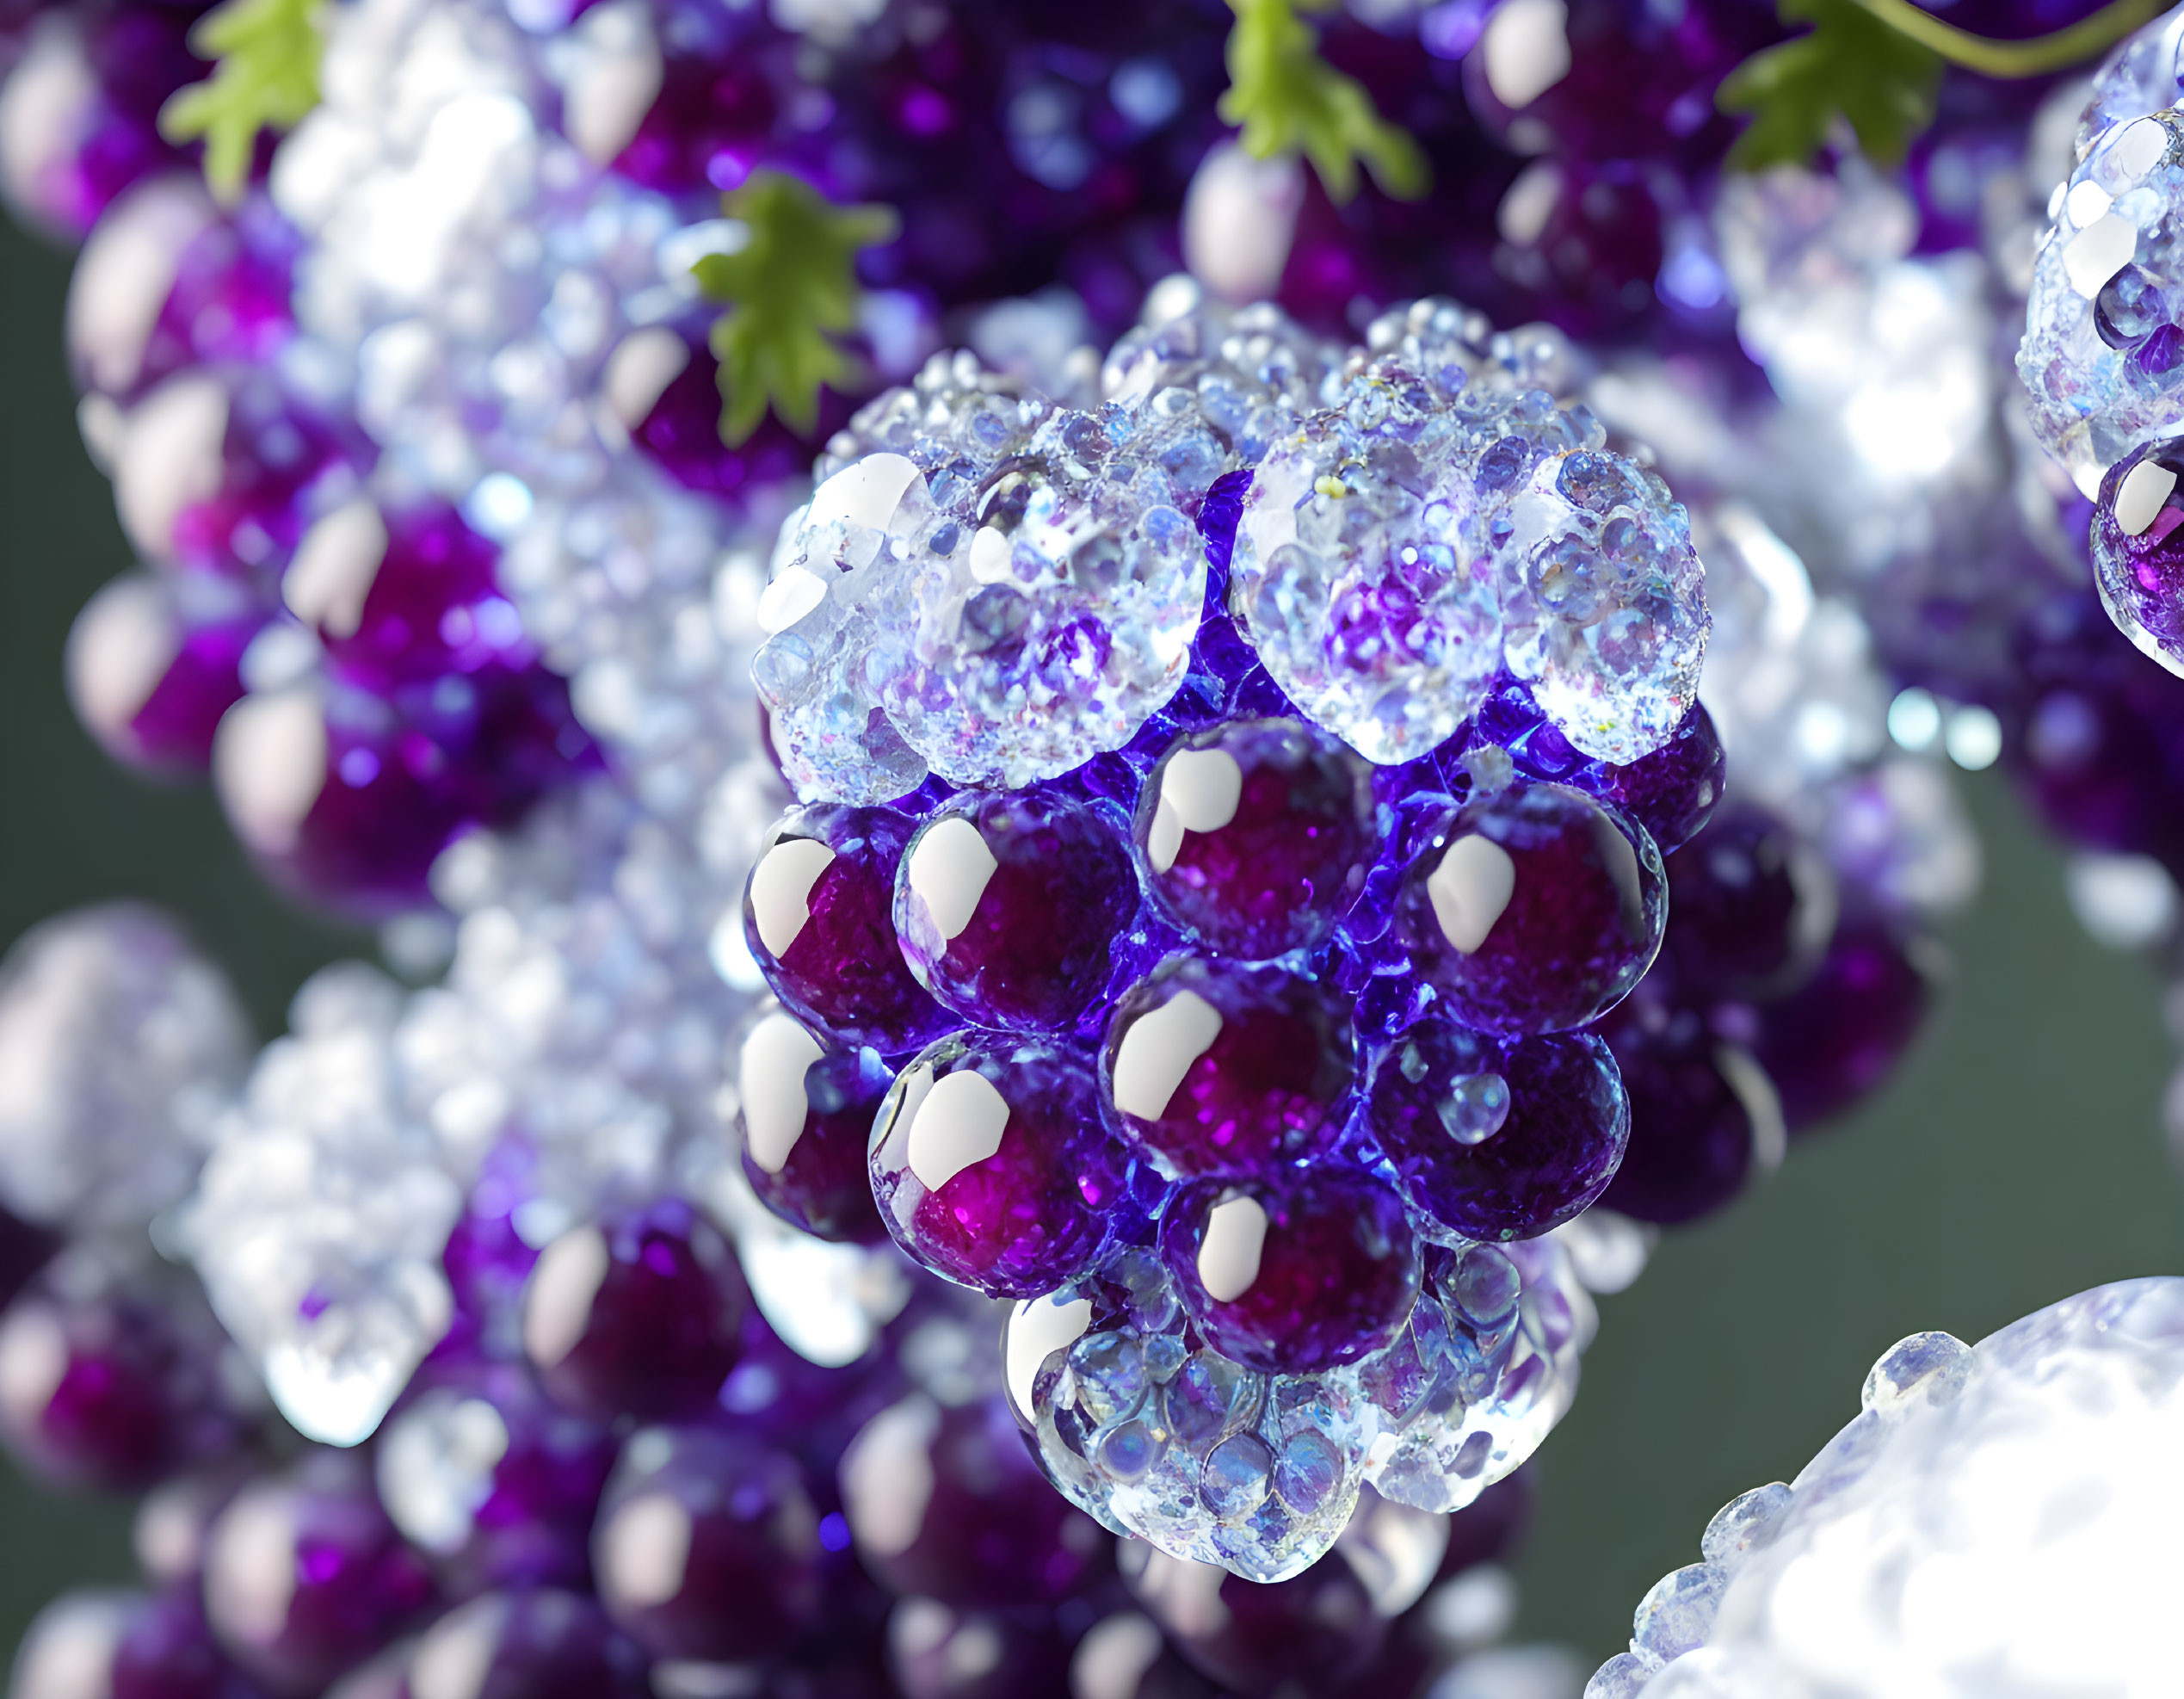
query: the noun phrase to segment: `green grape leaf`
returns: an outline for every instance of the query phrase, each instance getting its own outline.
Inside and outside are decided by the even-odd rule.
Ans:
[[[802,180],[778,170],[759,170],[723,199],[724,210],[749,232],[745,243],[733,252],[705,256],[693,269],[706,296],[727,306],[709,332],[723,403],[720,435],[731,447],[748,440],[771,406],[784,423],[805,434],[816,426],[819,388],[842,380],[850,365],[836,337],[854,326],[860,293],[854,267],[861,250],[891,238],[899,226],[895,211],[885,206],[837,207]]]
[[[1231,84],[1218,105],[1221,118],[1241,127],[1240,143],[1246,151],[1259,158],[1300,154],[1310,162],[1331,200],[1347,202],[1356,192],[1360,159],[1384,191],[1398,199],[1418,199],[1429,185],[1430,173],[1424,155],[1409,133],[1381,118],[1366,89],[1320,57],[1316,31],[1298,15],[1299,9],[1329,11],[1339,0],[1229,0],[1237,18],[1225,46]]]
[[[1786,22],[1810,22],[1815,27],[1807,34],[1758,53],[1736,68],[1718,90],[1717,104],[1725,112],[1750,114],[1752,120],[1731,151],[1731,164],[1746,170],[1807,162],[1824,145],[1838,117],[1847,120],[1866,156],[1885,167],[1901,164],[1912,141],[1933,123],[1943,66],[1941,55],[1891,28],[1856,0],[1779,0],[1778,13]]]
[[[239,199],[248,177],[256,139],[261,129],[290,130],[318,103],[324,40],[321,0],[228,0],[200,20],[190,34],[190,46],[199,57],[219,61],[211,77],[181,89],[167,101],[159,115],[160,133],[174,143],[204,137],[206,177],[218,198],[230,205]]]

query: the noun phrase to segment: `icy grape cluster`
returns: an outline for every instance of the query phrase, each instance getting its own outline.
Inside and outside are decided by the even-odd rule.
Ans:
[[[2096,1288],[2021,1319],[1972,1348],[1943,1332],[1912,1335],[1878,1361],[1861,1391],[1862,1410],[1795,1479],[1741,1495],[1713,1518],[1702,1541],[1703,1560],[1665,1577],[1638,1607],[1630,1650],[1605,1664],[1586,1687],[1587,1699],[1722,1699],[1758,1692],[1786,1699],[1879,1684],[1960,1695],[2030,1692],[2058,1683],[2156,1691],[2173,1671],[2173,1653],[2144,1593],[2144,1552],[2158,1541],[2180,1487],[2172,1456],[2159,1440],[2184,1390],[2184,1294],[2175,1279],[2144,1279]]]
[[[1719,795],[1718,747],[1690,701],[1706,627],[1695,557],[1666,490],[1529,381],[1543,357],[1431,302],[1392,317],[1255,469],[1197,402],[1218,371],[1075,414],[953,363],[860,417],[848,459],[784,531],[756,675],[800,806],[778,825],[750,874],[745,940],[783,1007],[752,1029],[740,1061],[745,1169],[762,1197],[802,1226],[852,1225],[848,1191],[861,1151],[882,1222],[914,1258],[951,1280],[1017,1301],[1018,1406],[1065,1491],[1165,1548],[1266,1579],[1293,1573],[1327,1548],[1363,1481],[1432,1510],[1458,1506],[1523,1460],[1565,1406],[1590,1309],[1562,1251],[1531,1241],[1577,1216],[1613,1176],[1628,1122],[1613,1056],[1589,1028],[1635,985],[1660,946],[1663,852],[1700,828]],[[1175,627],[1146,628],[1098,516],[1102,470],[1131,488],[1154,472],[1106,455],[1143,436],[1163,446],[1162,506],[1191,540],[1166,588],[1204,585]],[[1083,706],[1023,689],[1027,644],[989,656],[951,633],[913,689],[892,687],[905,637],[995,592],[1027,610],[1020,629],[1082,633]],[[1200,306],[1167,339],[1295,349],[1277,319],[1227,324]],[[1142,678],[1132,639],[1170,646],[1174,676],[1116,717],[1089,692]],[[1329,613],[1323,693],[1299,707],[1283,667]],[[987,740],[976,765],[913,741],[945,713]],[[1405,726],[1390,694],[1428,708],[1454,677],[1472,681],[1448,725]],[[1570,688],[1539,704],[1509,662],[1545,652]],[[776,667],[828,655],[832,691],[783,691]],[[1299,460],[1348,430],[1358,452],[1300,479]],[[886,778],[853,744],[863,738],[912,751]],[[1289,516],[1320,552],[1313,567],[1270,528]],[[855,788],[835,788],[813,751],[833,748]],[[1467,596],[1484,615],[1467,623],[1428,611]],[[966,598],[982,549],[993,582]]]

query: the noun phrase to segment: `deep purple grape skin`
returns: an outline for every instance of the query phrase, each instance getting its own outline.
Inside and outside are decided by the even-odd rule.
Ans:
[[[692,1415],[710,1408],[740,1351],[741,1329],[750,1300],[731,1248],[719,1233],[679,1200],[669,1199],[642,1212],[570,1230],[543,1251],[526,1288],[522,1331],[526,1350],[549,1395],[571,1411],[608,1422],[625,1414],[651,1421]]]
[[[1156,899],[1215,951],[1245,961],[1264,961],[1323,943],[1360,890],[1379,844],[1368,770],[1362,761],[1336,739],[1299,721],[1237,721],[1183,738],[1168,752],[1145,783],[1133,829]]]
[[[824,1603],[819,1519],[794,1461],[741,1434],[709,1427],[640,1429],[625,1446],[594,1529],[593,1560],[601,1598],[615,1622],[655,1658],[725,1662],[766,1657],[783,1649],[818,1620]]]
[[[1239,967],[1194,957],[1173,959],[1118,1001],[1100,1065],[1102,1090],[1125,1129],[1169,1172],[1183,1177],[1266,1177],[1287,1162],[1328,1149],[1339,1131],[1354,1076],[1347,1010],[1317,984],[1272,967]]]
[[[1765,1007],[1754,1053],[1774,1086],[1787,1129],[1794,1135],[1844,1111],[1882,1084],[1911,1046],[1931,1006],[1936,987],[1923,961],[1934,947],[1907,939],[1885,918],[1865,912],[1847,912],[1812,978],[1789,997]]]
[[[1400,1035],[1375,1059],[1364,1124],[1391,1165],[1412,1207],[1461,1238],[1489,1242],[1534,1237],[1571,1219],[1600,1196],[1622,1160],[1632,1118],[1607,1044],[1591,1033],[1560,1033],[1499,1041],[1429,1015]]]
[[[1669,856],[1705,828],[1722,800],[1726,776],[1726,754],[1705,707],[1696,702],[1665,744],[1653,752],[1624,766],[1593,763],[1570,775],[1570,782],[1614,805],[1651,835],[1663,856]]]
[[[900,1246],[926,1269],[992,1296],[1021,1299],[1043,1294],[1089,1271],[1116,1234],[1131,1226],[1122,1214],[1132,1178],[1131,1161],[1102,1113],[1097,1078],[1090,1063],[1071,1048],[1038,1039],[1000,1034],[964,1034],[934,1045],[904,1070],[874,1121],[869,1159],[872,1187],[884,1220]]]
[[[420,1556],[403,1544],[379,1504],[362,1456],[319,1448],[284,1476],[262,1480],[240,1492],[213,1524],[207,1544],[204,1582],[207,1614],[221,1643],[238,1662],[275,1692],[302,1699],[385,1645],[419,1616],[434,1598],[430,1575]]]
[[[423,1368],[380,1430],[375,1448],[380,1498],[395,1523],[428,1557],[450,1597],[465,1597],[499,1587],[583,1587],[589,1580],[586,1539],[617,1448],[607,1425],[567,1412],[548,1400],[525,1362],[436,1358]]]
[[[586,1594],[551,1589],[493,1593],[473,1600],[438,1620],[420,1637],[409,1658],[406,1686],[411,1699],[428,1699],[434,1691],[460,1691],[468,1699],[647,1699],[646,1659],[636,1644],[614,1627],[597,1602]]]
[[[1603,1028],[1620,1067],[1630,1108],[1630,1140],[1621,1167],[1601,1199],[1603,1206],[1645,1221],[1670,1225],[1697,1220],[1726,1205],[1743,1190],[1760,1155],[1760,1139],[1769,1129],[1780,1139],[1780,1113],[1763,1072],[1749,1056],[1733,1053],[1689,1010],[1641,1010],[1628,1005]]]
[[[1292,1690],[1321,1693],[1362,1667],[1379,1650],[1388,1628],[1352,1565],[1340,1553],[1331,1553],[1288,1580],[1264,1585],[1231,1575],[1209,1573],[1138,1544],[1126,1549],[1124,1569],[1133,1592],[1183,1659],[1231,1693],[1263,1696]]]
[[[1724,810],[1667,866],[1670,914],[1663,948],[1681,987],[1696,996],[1764,998],[1786,993],[1810,974],[1835,925],[1835,899],[1833,878],[1825,862],[1790,826],[1763,810],[1745,804]]]
[[[1394,1192],[1376,1177],[1337,1159],[1327,1158],[1273,1182],[1237,1186],[1203,1180],[1177,1194],[1163,1216],[1159,1249],[1189,1316],[1212,1349],[1231,1360],[1265,1373],[1305,1374],[1356,1361],[1386,1345],[1408,1321],[1421,1276],[1417,1246]]]
[[[957,1609],[1053,1606],[1061,1600],[1089,1591],[1110,1573],[1114,1541],[1089,1518],[1047,1487],[1003,1399],[996,1396],[946,1407],[919,1393],[888,1408],[865,1424],[843,1455],[840,1474],[844,1507],[863,1566],[882,1585],[898,1596],[929,1597]]]
[[[59,1484],[112,1491],[141,1490],[180,1467],[231,1449],[248,1430],[221,1392],[219,1357],[225,1342],[194,1292],[119,1285],[82,1298],[38,1289],[17,1299],[0,1321],[0,1431],[12,1454],[33,1472]]]
[[[363,918],[380,918],[429,901],[427,877],[441,850],[468,827],[514,825],[546,791],[598,768],[597,748],[571,713],[566,681],[537,664],[510,667],[493,663],[472,674],[408,682],[389,695],[336,683],[320,691],[304,686],[244,699],[221,721],[212,751],[214,784],[232,825],[270,880],[299,894]]]
[[[895,1606],[888,1624],[888,1665],[904,1699],[1018,1699],[1018,1696],[1064,1694],[1070,1690],[1070,1646],[1056,1619],[1031,1613],[1011,1616],[968,1614],[928,1597],[904,1597]]]
[[[791,1015],[778,1010],[762,1017],[745,1037],[741,1051],[737,1124],[743,1172],[756,1195],[774,1214],[805,1232],[835,1242],[878,1244],[889,1236],[873,1203],[867,1153],[874,1118],[894,1076],[871,1048],[828,1047]]]
[[[271,617],[258,597],[231,582],[202,573],[133,571],[105,585],[83,609],[69,634],[65,664],[70,697],[80,721],[110,757],[149,773],[163,775],[203,772],[221,716],[244,695],[239,664],[249,644]]]
[[[916,823],[892,810],[823,805],[793,811],[775,830],[754,868],[745,894],[744,916],[748,944],[776,995],[787,1007],[838,1042],[895,1054],[922,1047],[956,1023],[916,979],[898,943],[894,909],[898,869]]]
[[[1098,997],[1111,976],[1113,943],[1129,926],[1139,907],[1136,872],[1120,833],[1095,808],[1037,793],[973,794],[948,806],[926,821],[904,855],[897,884],[893,917],[904,955],[920,982],[957,1014],[978,1024],[1046,1031],[1071,1029]]]
[[[1660,945],[1666,907],[1662,862],[1649,835],[1594,800],[1566,787],[1520,780],[1453,811],[1429,830],[1405,872],[1398,902],[1397,930],[1419,973],[1443,992],[1452,1015],[1469,1027],[1506,1034],[1546,1032],[1589,1024],[1626,995],[1650,964]]]
[[[4,1309],[62,1247],[62,1239],[47,1228],[28,1221],[0,1205],[0,1309]]]

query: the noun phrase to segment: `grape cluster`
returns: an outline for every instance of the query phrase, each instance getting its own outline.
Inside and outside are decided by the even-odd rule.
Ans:
[[[281,1436],[188,1275],[152,1257],[145,1225],[186,1188],[207,1144],[206,1116],[239,1090],[245,1033],[231,992],[162,918],[126,907],[63,917],[27,937],[0,970],[0,1049],[15,1060],[0,1143],[8,1286],[0,1315],[0,1441],[21,1465],[52,1485],[147,1492],[135,1518],[142,1590],[67,1595],[40,1615],[15,1659],[15,1699],[66,1699],[89,1683],[143,1699],[432,1695],[460,1677],[484,1693],[631,1696],[747,1676],[777,1691],[978,1699],[1068,1687],[1114,1696],[1265,1694],[1304,1677],[1316,1693],[1410,1690],[1507,1625],[1509,1582],[1496,1566],[1523,1514],[1517,1480],[1453,1521],[1367,1498],[1325,1563],[1277,1589],[1117,1548],[1112,1536],[1050,1491],[1014,1429],[993,1314],[950,1287],[898,1276],[878,1345],[830,1368],[791,1349],[755,1308],[736,1245],[681,1195],[602,1208],[575,1222],[538,1189],[533,1156],[504,1143],[441,1203],[395,1186],[394,1208],[455,1211],[435,1263],[445,1293],[442,1331],[374,1435],[350,1449]],[[358,1096],[373,1069],[357,1041],[395,1005],[390,990],[350,971],[309,987],[286,1053],[361,1144]],[[278,1283],[265,1232],[247,1233],[235,1256]],[[324,1184],[306,1202],[324,1222],[341,1200]],[[344,1298],[306,1292],[302,1309],[340,1312]],[[393,1223],[374,1219],[363,1231],[392,1245]],[[291,1124],[292,1167],[311,1129]]]
[[[799,806],[778,825],[750,874],[745,940],[783,1007],[755,1027],[742,1055],[747,1163],[763,1197],[802,1225],[833,1217],[867,1124],[872,1194],[894,1239],[929,1270],[1018,1306],[1011,1333],[1017,1407],[1065,1492],[1167,1550],[1275,1579],[1327,1550],[1365,1482],[1434,1511],[1459,1506],[1527,1456],[1565,1405],[1590,1308],[1563,1251],[1533,1241],[1583,1211],[1614,1174],[1629,1121],[1613,1056],[1589,1028],[1635,985],[1659,948],[1665,900],[1661,852],[1700,825],[1719,794],[1718,749],[1691,699],[1706,629],[1695,557],[1663,486],[1526,379],[1531,357],[1445,304],[1391,316],[1310,408],[1291,394],[1299,337],[1276,318],[1194,307],[1169,340],[1218,352],[1095,412],[1069,411],[953,362],[870,408],[777,553],[754,673]],[[1225,365],[1240,368],[1296,421],[1246,468]]]

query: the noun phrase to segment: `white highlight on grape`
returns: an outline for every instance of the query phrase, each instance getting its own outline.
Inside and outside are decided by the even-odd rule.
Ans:
[[[89,63],[81,27],[66,10],[53,9],[41,14],[30,31],[28,46],[0,86],[0,182],[10,201],[52,229],[54,211],[46,204],[46,179],[53,164],[79,145],[96,118],[102,91],[97,75]]]
[[[564,90],[563,126],[571,140],[594,164],[607,165],[628,145],[660,91],[664,74],[662,56],[647,9],[635,0],[615,0],[589,10],[571,31],[583,48],[571,61],[574,71]]]
[[[132,189],[101,219],[86,241],[71,280],[65,318],[71,362],[93,388],[123,393],[139,383],[150,338],[170,291],[183,250],[214,222],[216,214],[201,185],[193,176],[174,175]]]
[[[227,1635],[250,1644],[272,1641],[284,1631],[296,1584],[295,1523],[283,1492],[269,1484],[248,1489],[217,1521],[208,1540],[205,1578],[207,1616]]]
[[[2088,853],[2074,856],[2065,868],[2065,889],[2072,909],[2090,936],[2103,945],[2115,949],[2136,949],[2153,945],[2168,936],[2175,925],[2180,905],[2176,884],[2159,862],[2148,856]]]
[[[2138,233],[2132,220],[2111,212],[2071,238],[2064,252],[2064,270],[2072,287],[2079,294],[2091,299],[2133,257]]]
[[[800,1022],[785,1012],[776,1011],[763,1017],[746,1037],[740,1057],[738,1090],[744,1123],[746,1149],[755,1165],[765,1173],[779,1173],[805,1129],[809,1107],[804,1083],[807,1069],[824,1054],[822,1045]]]
[[[223,444],[229,413],[229,395],[219,379],[194,372],[169,380],[157,388],[128,416],[116,459],[114,479],[117,508],[131,542],[143,556],[157,560],[172,557],[174,525],[185,508],[218,494],[224,475]]]
[[[1966,770],[1977,771],[1991,766],[1999,757],[2003,742],[1999,721],[1990,710],[1977,705],[1960,706],[1950,715],[1944,733],[1944,745],[1952,761]]]
[[[601,1589],[615,1605],[642,1609],[673,1600],[683,1587],[693,1533],[691,1519],[686,1508],[672,1496],[655,1492],[640,1498],[615,1511],[604,1529],[599,1579]]]
[[[1008,1393],[1019,1414],[1028,1418],[1033,1412],[1034,1385],[1039,1370],[1052,1354],[1073,1344],[1089,1330],[1092,1314],[1091,1301],[1081,1298],[1058,1304],[1050,1296],[1019,1301],[1010,1314],[1004,1334],[1004,1379]]]
[[[841,470],[818,485],[812,497],[807,522],[811,528],[839,522],[885,530],[912,485],[922,479],[917,466],[905,456],[885,453],[867,455]]]
[[[791,948],[810,918],[809,898],[811,889],[836,858],[834,850],[818,839],[789,838],[779,841],[762,856],[753,870],[750,889],[750,905],[762,943],[777,959]]]
[[[634,429],[648,417],[667,387],[687,368],[692,356],[682,335],[666,326],[654,325],[635,331],[622,338],[608,358],[602,378],[602,392],[611,413],[626,429]]]
[[[507,1596],[494,1595],[478,1598],[448,1613],[425,1632],[410,1661],[406,1679],[413,1699],[477,1699],[484,1691],[505,1629],[509,1606]]]
[[[1193,176],[1183,207],[1181,232],[1184,258],[1189,271],[1214,295],[1239,304],[1265,299],[1275,293],[1289,258],[1305,188],[1302,167],[1293,157],[1255,159],[1234,141],[1224,141],[1210,150]]]
[[[386,1429],[376,1449],[375,1473],[381,1502],[404,1536],[429,1551],[454,1553],[470,1538],[475,1512],[492,1492],[491,1471],[507,1453],[510,1438],[503,1418],[492,1404],[442,1389],[429,1393]]]
[[[213,784],[233,827],[248,845],[262,854],[281,855],[295,847],[301,825],[325,786],[328,744],[323,713],[315,695],[305,687],[241,701],[224,716],[216,730],[212,757]]]
[[[20,1429],[34,1430],[50,1400],[68,1370],[70,1354],[66,1333],[58,1316],[48,1305],[34,1301],[13,1307],[0,1325],[0,1406]]]
[[[999,863],[975,825],[966,818],[957,814],[935,822],[921,834],[910,852],[907,876],[910,888],[923,905],[934,929],[942,941],[953,940],[968,926]]]
[[[992,1158],[1000,1149],[1010,1115],[1009,1105],[992,1083],[974,1069],[966,1067],[936,1079],[915,1104],[904,1110],[913,1117],[909,1126],[905,1158],[911,1173],[928,1191],[936,1191],[966,1169]]]
[[[1564,192],[1564,178],[1560,168],[1550,161],[1537,161],[1527,166],[1511,183],[1496,208],[1496,232],[1503,239],[1517,248],[1534,245],[1544,232]]]
[[[1197,1260],[1198,1277],[1208,1297],[1217,1302],[1231,1302],[1249,1291],[1258,1278],[1268,1223],[1265,1211],[1254,1197],[1239,1194],[1217,1202],[1211,1210]]]
[[[1117,1048],[1113,1071],[1114,1103],[1123,1114],[1151,1121],[1160,1119],[1193,1065],[1216,1041],[1225,1022],[1218,1010],[1195,991],[1184,989],[1164,1004],[1138,1016],[1125,1030]]]
[[[1361,1496],[1355,1510],[1336,1540],[1336,1548],[1370,1596],[1376,1615],[1391,1619],[1402,1614],[1427,1593],[1446,1554],[1449,1539],[1448,1517],[1373,1494]]]
[[[1453,843],[1427,881],[1427,893],[1440,929],[1452,947],[1467,955],[1481,948],[1515,893],[1516,866],[1506,850],[1484,835],[1471,834]]]
[[[1940,708],[1934,697],[1922,688],[1914,686],[1899,692],[1891,702],[1886,717],[1890,735],[1900,747],[1915,753],[1929,748],[1940,734],[1942,721]]]
[[[533,1271],[526,1294],[521,1324],[526,1353],[540,1368],[551,1368],[563,1361],[583,1338],[589,1325],[593,1303],[608,1272],[611,1259],[606,1239],[597,1226],[587,1224],[565,1233],[547,1246]]]
[[[967,557],[968,570],[974,581],[983,584],[1005,584],[1014,578],[1009,536],[993,526],[982,526],[972,536]]]
[[[361,626],[364,606],[388,549],[389,534],[378,506],[368,497],[360,497],[318,519],[304,536],[281,584],[282,599],[291,613],[305,624],[318,627],[336,640],[354,636]]]
[[[1767,1072],[1748,1052],[1734,1045],[1718,1046],[1714,1059],[1718,1069],[1749,1120],[1754,1161],[1763,1172],[1778,1168],[1786,1153],[1788,1130],[1777,1090]]]
[[[2073,185],[2062,185],[2066,190],[2062,209],[2072,225],[2082,229],[2096,222],[2110,211],[2113,204],[2113,198],[2100,184],[2088,179]]]
[[[788,629],[819,606],[827,596],[828,581],[799,565],[787,570],[768,584],[760,596],[757,609],[757,621],[762,630],[769,635]]]
[[[1243,775],[1239,763],[1225,750],[1181,750],[1169,757],[1163,769],[1155,814],[1149,834],[1148,856],[1156,872],[1166,873],[1173,865],[1186,831],[1211,832],[1226,826],[1233,819],[1240,800]]]
[[[2140,536],[2151,526],[2178,484],[2178,473],[2151,459],[2142,460],[2124,476],[2118,490],[2113,510],[2116,523],[2126,536]]]
[[[1148,1669],[1157,1660],[1164,1644],[1159,1628],[1147,1617],[1137,1612],[1125,1612],[1106,1617],[1084,1634],[1073,1656],[1070,1670],[1070,1699],[1135,1699]]]
[[[2169,146],[2169,131],[2151,116],[2142,116],[2122,127],[2107,141],[2105,163],[2113,180],[2132,184],[2143,178],[2158,164]]]
[[[111,1699],[111,1663],[125,1628],[126,1598],[115,1594],[64,1596],[39,1614],[17,1653],[8,1691],[41,1699]]]
[[[65,672],[70,699],[80,720],[107,745],[126,747],[133,743],[127,729],[180,652],[182,639],[163,589],[147,575],[132,574],[108,583],[85,606],[71,628],[65,653]]]
[[[1524,108],[1564,78],[1571,69],[1572,57],[1567,36],[1568,9],[1564,0],[1508,0],[1491,16],[1479,45],[1484,77],[1495,98],[1511,109]]]
[[[858,1548],[870,1555],[888,1559],[907,1551],[919,1536],[935,1484],[929,1449],[941,1427],[939,1407],[929,1398],[916,1394],[876,1415],[861,1429],[844,1452],[838,1473],[845,1509]]]

